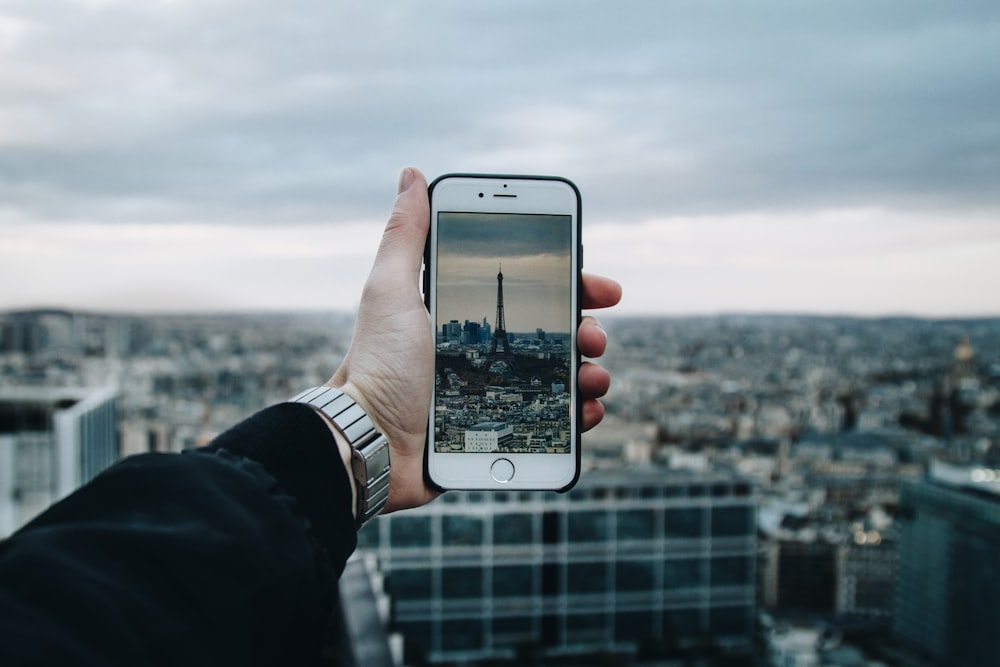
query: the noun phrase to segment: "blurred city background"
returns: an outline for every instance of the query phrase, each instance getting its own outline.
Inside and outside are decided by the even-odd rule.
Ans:
[[[570,494],[450,492],[427,507],[374,520],[360,532],[360,547],[345,579],[353,602],[369,600],[372,623],[345,635],[355,642],[381,641],[385,664],[853,665],[990,665],[999,661],[1000,576],[995,557],[1000,547],[1000,319],[950,320],[733,315],[689,318],[605,318],[612,344],[604,361],[615,376],[604,424],[584,436],[582,481]],[[325,380],[347,347],[353,320],[347,313],[125,316],[38,309],[0,314],[0,529],[4,536],[122,455],[196,447],[257,409]]]

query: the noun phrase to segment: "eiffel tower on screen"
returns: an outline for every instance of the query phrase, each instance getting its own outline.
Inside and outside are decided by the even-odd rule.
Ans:
[[[510,368],[514,368],[514,354],[511,348],[506,329],[504,310],[503,281],[502,264],[497,275],[497,301],[495,325],[488,358],[492,364],[501,361],[506,362]]]

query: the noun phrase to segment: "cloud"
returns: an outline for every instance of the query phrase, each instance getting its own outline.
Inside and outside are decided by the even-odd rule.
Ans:
[[[815,204],[861,205],[888,199],[897,205],[996,204],[1000,123],[996,115],[1000,75],[990,64],[1000,59],[1000,10],[981,2],[920,13],[908,3],[889,3],[876,10],[863,2],[822,8],[782,2],[711,5],[685,3],[565,4],[510,3],[502,13],[489,8],[391,3],[372,8],[307,1],[279,9],[266,2],[59,3],[58,10],[23,1],[4,22],[9,34],[1,85],[4,199],[55,218],[83,209],[112,217],[141,216],[141,209],[119,212],[112,201],[122,195],[161,202],[147,214],[154,219],[318,219],[367,211],[382,201],[376,179],[411,161],[435,169],[542,169],[571,175],[584,182],[595,212],[672,210],[686,213]]]
[[[788,312],[867,315],[983,316],[997,313],[991,292],[1000,279],[1000,229],[993,214],[952,219],[946,225],[932,213],[903,213],[877,209],[848,209],[778,214],[735,214],[651,219],[638,224],[595,224],[584,235],[586,263],[620,280],[624,288],[623,310],[628,312],[696,314],[734,312]]]
[[[1000,212],[1000,44],[1000,4],[983,1],[915,5],[911,2],[808,4],[779,0],[754,3],[642,2],[597,3],[509,1],[503,5],[388,2],[372,5],[304,0],[278,6],[258,0],[128,2],[105,0],[7,1],[0,12],[0,229],[17,224],[141,224],[350,227],[350,222],[383,220],[400,166],[416,164],[430,176],[453,171],[559,174],[573,179],[583,192],[585,239],[590,225],[645,226],[650,219],[791,215],[807,226],[828,211],[885,210],[896,220],[931,211],[934,225]],[[890,225],[886,243],[905,243],[909,232]],[[795,254],[779,236],[771,240],[770,254]]]
[[[548,254],[567,257],[573,247],[573,229],[571,216],[543,215],[511,215],[491,213],[466,213],[444,212],[439,215],[438,234],[438,253],[453,255],[469,255],[478,259],[491,258],[500,261],[507,258]]]

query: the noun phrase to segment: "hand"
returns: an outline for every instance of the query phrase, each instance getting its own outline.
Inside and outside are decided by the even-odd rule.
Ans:
[[[390,495],[384,512],[419,506],[439,495],[424,484],[423,463],[434,371],[434,350],[430,318],[422,298],[419,281],[430,215],[426,178],[416,169],[407,167],[400,175],[395,204],[388,220],[376,258],[362,294],[354,335],[348,353],[328,385],[340,388],[361,405],[391,445]],[[583,401],[582,422],[585,431],[599,424],[605,411],[599,400],[607,391],[611,380],[607,371],[589,360],[580,367],[579,385]],[[611,279],[584,275],[583,308],[603,308],[615,305],[621,297],[621,287]],[[607,336],[594,317],[585,317],[578,331],[578,345],[582,356],[597,358],[605,351]]]
[[[599,399],[607,393],[610,385],[610,375],[606,369],[590,361],[584,361],[579,369],[578,386],[583,400],[582,407],[582,426],[584,431],[589,430],[601,422],[604,416],[604,407]],[[616,281],[596,275],[584,273],[582,277],[583,285],[582,308],[587,309],[608,308],[617,304],[621,300],[622,288]],[[577,343],[581,355],[588,358],[597,358],[603,355],[606,349],[607,335],[600,323],[592,316],[584,316],[578,330]]]

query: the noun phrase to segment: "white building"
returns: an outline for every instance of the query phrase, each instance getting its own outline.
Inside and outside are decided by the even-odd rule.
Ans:
[[[0,536],[10,534],[49,506],[95,476],[119,457],[116,402],[119,396],[118,389],[13,387],[0,389]]]
[[[482,452],[486,453],[500,451],[513,440],[513,429],[505,422],[483,422],[469,427],[465,432],[465,452]]]

